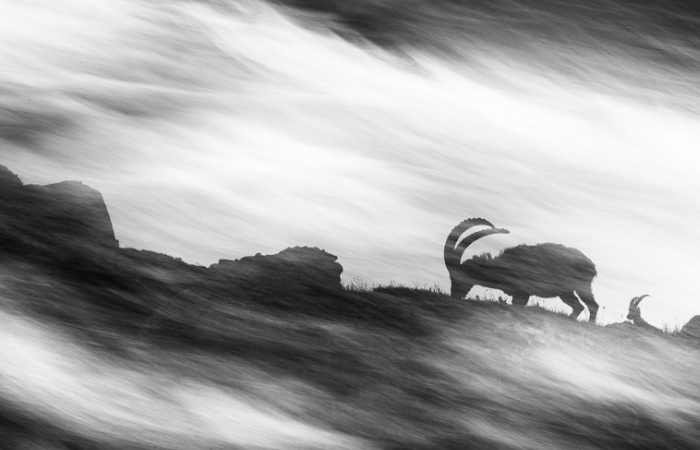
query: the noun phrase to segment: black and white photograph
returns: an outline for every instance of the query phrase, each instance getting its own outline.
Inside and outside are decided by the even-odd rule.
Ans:
[[[0,450],[489,450],[700,449],[700,2],[687,0],[0,0]]]

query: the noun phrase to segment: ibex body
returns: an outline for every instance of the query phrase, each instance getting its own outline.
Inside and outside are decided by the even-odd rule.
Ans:
[[[514,305],[526,305],[531,295],[546,298],[558,297],[573,310],[571,317],[577,317],[584,309],[582,302],[588,307],[590,315],[589,321],[595,322],[598,306],[592,293],[592,282],[597,273],[593,262],[578,250],[558,244],[548,243],[533,245],[520,245],[504,250],[499,256],[483,255],[461,262],[464,251],[476,240],[487,235],[501,233],[509,233],[508,230],[496,228],[486,219],[467,219],[454,228],[448,237],[444,249],[445,263],[451,279],[451,295],[456,298],[464,298],[474,285],[501,290],[512,297]],[[459,237],[474,226],[487,226],[488,228],[469,235],[459,242]]]

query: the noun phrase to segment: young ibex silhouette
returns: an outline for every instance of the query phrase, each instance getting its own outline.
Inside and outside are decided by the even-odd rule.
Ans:
[[[513,304],[523,306],[528,303],[530,296],[549,298],[558,297],[573,310],[570,317],[577,318],[584,308],[581,301],[589,308],[589,322],[595,322],[598,308],[592,292],[592,282],[597,274],[594,263],[579,250],[558,244],[548,243],[533,245],[520,245],[506,249],[500,255],[494,256],[487,254],[461,262],[463,254],[472,243],[484,236],[500,233],[507,234],[508,230],[494,227],[489,221],[481,218],[472,218],[462,222],[453,229],[447,239],[444,249],[444,258],[451,280],[451,296],[459,299],[464,298],[474,285],[498,289],[511,296]],[[474,233],[459,241],[460,236],[475,226],[485,226],[490,227]]]

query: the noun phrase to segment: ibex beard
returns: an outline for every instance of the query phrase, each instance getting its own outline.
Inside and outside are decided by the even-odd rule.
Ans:
[[[463,221],[452,230],[447,239],[444,249],[444,258],[451,282],[451,296],[460,299],[464,298],[474,286],[498,289],[511,296],[514,305],[526,306],[531,296],[546,298],[558,297],[573,310],[570,316],[576,319],[584,309],[584,303],[589,311],[589,321],[595,323],[598,307],[592,292],[592,283],[597,274],[594,263],[579,250],[558,244],[548,243],[533,245],[520,245],[506,249],[497,256],[486,255],[476,256],[461,263],[461,258],[468,247],[474,242],[482,237],[493,234],[508,234],[508,230],[494,227],[489,221],[481,218],[471,218]],[[460,236],[470,229],[477,226],[487,226],[488,228],[474,233],[459,241]]]

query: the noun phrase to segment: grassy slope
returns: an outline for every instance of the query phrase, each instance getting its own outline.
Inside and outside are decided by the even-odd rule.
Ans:
[[[34,359],[5,345],[0,438],[18,448],[33,441],[41,448],[325,448],[439,449],[476,448],[693,448],[700,440],[700,346],[692,341],[622,325],[606,328],[576,322],[539,308],[518,308],[495,303],[460,301],[423,289],[387,288],[363,292],[346,291],[312,295],[270,295],[265,291],[236,291],[207,275],[206,269],[188,266],[164,255],[124,250],[110,263],[78,264],[76,270],[5,260],[0,275],[4,339],[18,338]],[[293,424],[263,421],[251,429],[226,433],[257,416],[244,408],[251,406],[276,420],[294,420]],[[41,378],[33,367],[46,367]]]

